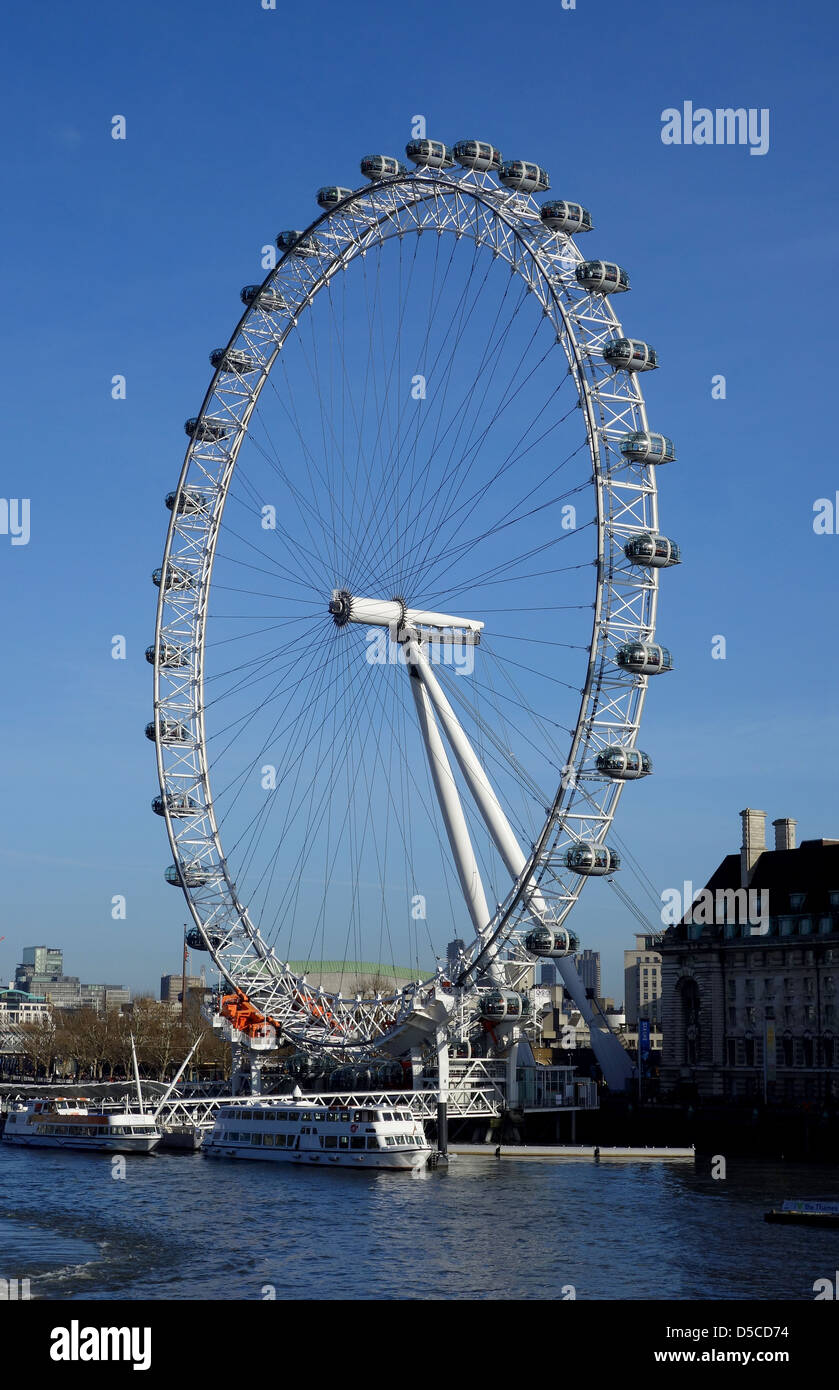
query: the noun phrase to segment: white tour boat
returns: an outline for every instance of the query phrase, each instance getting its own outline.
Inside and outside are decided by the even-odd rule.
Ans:
[[[201,1148],[210,1157],[233,1158],[378,1169],[415,1170],[425,1165],[432,1151],[421,1125],[407,1107],[383,1104],[361,1108],[291,1096],[288,1100],[250,1101],[223,1107],[216,1112],[214,1128]]]
[[[90,1108],[91,1103],[84,1098],[74,1099],[56,1098],[34,1100],[15,1104],[8,1112],[3,1138],[5,1143],[21,1146],[84,1149],[95,1151],[151,1152],[162,1138],[153,1114],[130,1111],[124,1104],[106,1105]]]

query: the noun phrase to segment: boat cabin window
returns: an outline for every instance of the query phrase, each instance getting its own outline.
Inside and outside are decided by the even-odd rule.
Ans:
[[[350,1139],[350,1148],[353,1150],[365,1150],[365,1137],[363,1136],[354,1135]]]

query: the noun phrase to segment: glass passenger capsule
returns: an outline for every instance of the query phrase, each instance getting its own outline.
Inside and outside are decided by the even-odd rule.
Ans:
[[[632,563],[647,568],[660,568],[669,567],[681,563],[680,547],[676,543],[661,535],[650,533],[639,533],[628,540],[624,547],[624,553]]]
[[[546,171],[534,163],[518,160],[503,161],[498,172],[499,181],[507,187],[523,193],[544,192],[548,190],[550,186],[549,177]]]
[[[247,285],[240,291],[240,299],[248,308],[255,305],[260,309],[266,312],[277,311],[285,311],[289,308],[287,302],[283,296],[268,288],[263,289],[260,285]]]
[[[163,668],[171,668],[184,667],[190,664],[189,648],[177,645],[162,643],[160,647],[160,656],[159,665]],[[145,649],[145,657],[148,663],[154,665],[156,652],[155,646],[151,645]]]
[[[237,349],[228,348],[214,350],[210,355],[210,362],[214,369],[239,375],[243,375],[256,370],[258,363],[245,352]]]
[[[167,808],[171,817],[185,817],[193,815],[199,808],[194,799],[186,793],[168,793],[165,798],[161,795],[156,796],[151,803],[154,813],[159,816],[164,816]]]
[[[190,737],[189,727],[180,721],[160,719],[159,726],[160,742],[166,744],[172,744],[188,742]],[[152,721],[145,725],[145,737],[151,741],[156,741],[156,723]]]
[[[577,203],[560,200],[551,200],[541,205],[540,212],[541,220],[552,231],[565,233],[570,235],[591,230],[593,226],[590,212]]]
[[[575,275],[579,284],[588,291],[604,294],[627,291],[630,287],[628,275],[624,269],[616,264],[600,260],[581,262],[576,268]]]
[[[200,442],[214,442],[228,438],[233,432],[233,426],[226,422],[210,417],[191,417],[184,423],[184,431],[191,438]]]
[[[195,487],[185,487],[180,492],[172,491],[166,495],[165,504],[168,510],[173,511],[177,504],[177,511],[179,515],[189,515],[201,512],[206,509],[209,503],[209,499],[207,495]]]
[[[186,944],[189,950],[207,951],[209,948],[202,933],[194,926],[186,934]],[[216,935],[211,933],[209,938],[213,946],[218,947],[221,943],[222,938]]]
[[[620,856],[609,846],[587,842],[580,842],[567,850],[564,859],[567,868],[579,874],[587,876],[600,876],[610,874],[620,868]]]
[[[622,669],[641,675],[651,675],[669,671],[673,669],[672,655],[668,649],[654,643],[638,641],[630,641],[622,645],[615,654],[616,664]]]
[[[564,928],[554,928],[541,924],[530,931],[524,940],[525,948],[529,953],[538,957],[551,958],[561,958],[579,951],[579,941],[575,934]]]
[[[427,139],[417,139],[409,142],[406,146],[406,157],[418,167],[443,168],[453,168],[455,161],[451,152],[445,144],[439,141]]]
[[[327,210],[331,210],[352,195],[353,190],[339,186],[324,186],[317,191],[316,200],[319,206]]]
[[[395,177],[407,174],[406,166],[394,157],[379,154],[375,155],[368,155],[362,158],[360,168],[362,175],[373,181],[378,181],[384,178]]]
[[[305,234],[301,230],[291,229],[279,232],[274,242],[279,250],[299,258],[305,258],[317,255],[321,248],[320,241],[312,234]]]
[[[603,350],[604,359],[616,370],[625,370],[631,372],[637,372],[655,369],[659,366],[656,350],[643,341],[624,338],[616,338],[609,341]]]
[[[598,771],[617,781],[635,780],[652,773],[652,762],[648,754],[638,749],[615,746],[609,746],[600,751],[595,760]]]
[[[521,1017],[522,1011],[522,996],[513,991],[499,988],[490,990],[481,998],[480,1015],[484,1021],[492,1023],[517,1021]]]
[[[201,865],[185,865],[182,874],[177,865],[171,864],[164,872],[164,878],[169,884],[179,887],[201,887],[212,880],[213,874]],[[206,949],[206,947],[193,947],[191,949]]]
[[[452,149],[452,153],[456,161],[463,167],[472,168],[478,172],[493,171],[499,171],[503,162],[501,152],[493,145],[485,142],[473,140],[463,140],[455,143]]]
[[[633,462],[652,464],[659,464],[675,461],[676,457],[675,445],[672,440],[658,433],[638,431],[627,435],[620,440],[619,446],[622,456]]]
[[[167,568],[166,581],[163,586],[166,591],[182,591],[190,589],[193,585],[194,576],[191,572],[170,563]],[[162,566],[153,571],[152,579],[156,587],[161,587],[163,574]]]

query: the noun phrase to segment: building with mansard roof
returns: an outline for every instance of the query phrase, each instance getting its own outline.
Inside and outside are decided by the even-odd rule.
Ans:
[[[663,1091],[706,1099],[764,1099],[770,1103],[816,1104],[839,1100],[839,840],[807,840],[796,848],[794,820],[776,819],[774,849],[765,844],[765,812],[747,808],[741,812],[742,842],[738,852],[727,855],[661,943],[662,1007],[664,1040],[661,1077]]]

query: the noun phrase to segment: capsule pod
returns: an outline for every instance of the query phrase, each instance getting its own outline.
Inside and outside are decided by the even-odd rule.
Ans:
[[[681,563],[680,547],[668,538],[659,534],[647,533],[639,533],[628,540],[624,547],[624,553],[632,563],[646,568],[660,568],[669,567]]]
[[[525,193],[544,192],[548,190],[550,186],[549,177],[546,171],[534,163],[518,160],[502,161],[498,174],[500,182],[510,189]]]
[[[565,233],[570,235],[591,230],[593,226],[590,212],[577,203],[560,200],[551,200],[541,205],[540,212],[541,221],[552,231]]]
[[[247,285],[240,291],[240,300],[248,307],[255,306],[266,312],[279,311],[288,311],[288,304],[284,297],[268,287],[263,289],[260,285]]]
[[[233,432],[233,427],[230,423],[211,417],[191,417],[184,423],[184,431],[192,439],[201,442],[216,442],[228,438]]]
[[[672,656],[668,649],[654,643],[638,641],[631,641],[622,645],[615,654],[616,664],[622,669],[641,675],[651,675],[673,670]]]
[[[443,142],[427,139],[417,139],[409,142],[406,146],[406,157],[418,167],[441,168],[453,168],[455,161],[451,152]]]
[[[296,229],[290,229],[279,232],[274,242],[279,250],[299,258],[307,258],[318,254],[321,249],[320,243],[314,235],[308,234]]]
[[[199,808],[193,798],[186,793],[168,793],[165,797],[161,795],[156,796],[151,803],[154,813],[159,816],[164,816],[167,808],[171,817],[185,817],[193,815]]]
[[[575,274],[578,283],[586,290],[593,293],[609,294],[629,290],[630,286],[627,272],[615,263],[599,260],[583,262],[576,267]]]
[[[617,338],[609,341],[603,349],[604,359],[616,370],[625,370],[631,372],[639,372],[655,369],[659,366],[656,350],[642,340],[631,340],[627,338]]]
[[[159,567],[153,571],[152,579],[156,587],[162,587],[167,591],[184,591],[189,589],[193,586],[195,577],[191,572],[170,563],[167,567],[165,583],[163,583],[163,568]]]
[[[190,738],[190,734],[188,726],[179,721],[160,719],[159,724],[159,732],[160,742],[164,744],[174,744],[188,742]],[[145,737],[151,741],[155,741],[157,734],[157,726],[153,720],[145,725]]]
[[[503,160],[501,153],[494,145],[485,142],[473,140],[464,140],[456,142],[452,149],[453,158],[463,167],[470,168],[478,172],[496,171],[500,170]]]
[[[190,656],[189,649],[182,646],[162,643],[159,650],[160,654],[159,665],[164,668],[171,668],[184,667],[190,665]],[[145,648],[145,657],[148,663],[154,665],[156,656],[156,649],[153,645]]]
[[[185,865],[182,871],[173,863],[164,870],[164,878],[169,884],[179,887],[197,887],[202,886],[211,881],[214,876],[211,872],[200,865]],[[191,947],[195,949],[207,949],[204,947]]]
[[[676,459],[676,445],[663,434],[651,434],[649,430],[635,430],[633,434],[625,434],[618,447],[625,458],[632,463],[674,463]]]
[[[258,363],[244,351],[231,348],[214,350],[210,355],[210,362],[214,369],[239,375],[243,375],[256,370]]]
[[[353,190],[339,186],[324,186],[317,191],[316,198],[318,205],[326,210],[331,210],[347,199],[352,196]]]
[[[525,948],[530,954],[544,958],[562,958],[579,950],[579,941],[575,934],[564,928],[556,928],[541,924],[529,932],[525,939]]]
[[[194,926],[186,934],[185,941],[188,949],[194,951],[207,951],[209,948],[202,933]],[[219,944],[219,938],[212,938],[214,946]]]
[[[406,166],[394,157],[380,154],[366,156],[361,160],[360,169],[363,176],[375,182],[385,178],[402,176],[407,173]]]
[[[522,1008],[522,996],[511,990],[497,988],[487,991],[481,998],[480,1016],[487,1023],[514,1022],[521,1018]]]
[[[600,751],[595,760],[598,771],[617,781],[635,780],[652,773],[652,762],[648,754],[638,749],[618,746],[609,746]]]
[[[168,510],[172,511],[176,509],[179,515],[190,515],[206,510],[209,504],[209,497],[199,489],[189,486],[178,491],[170,491],[165,498],[165,504]]]
[[[620,857],[611,847],[593,842],[579,842],[567,850],[564,859],[567,868],[579,874],[587,876],[601,876],[609,874],[620,868]]]

